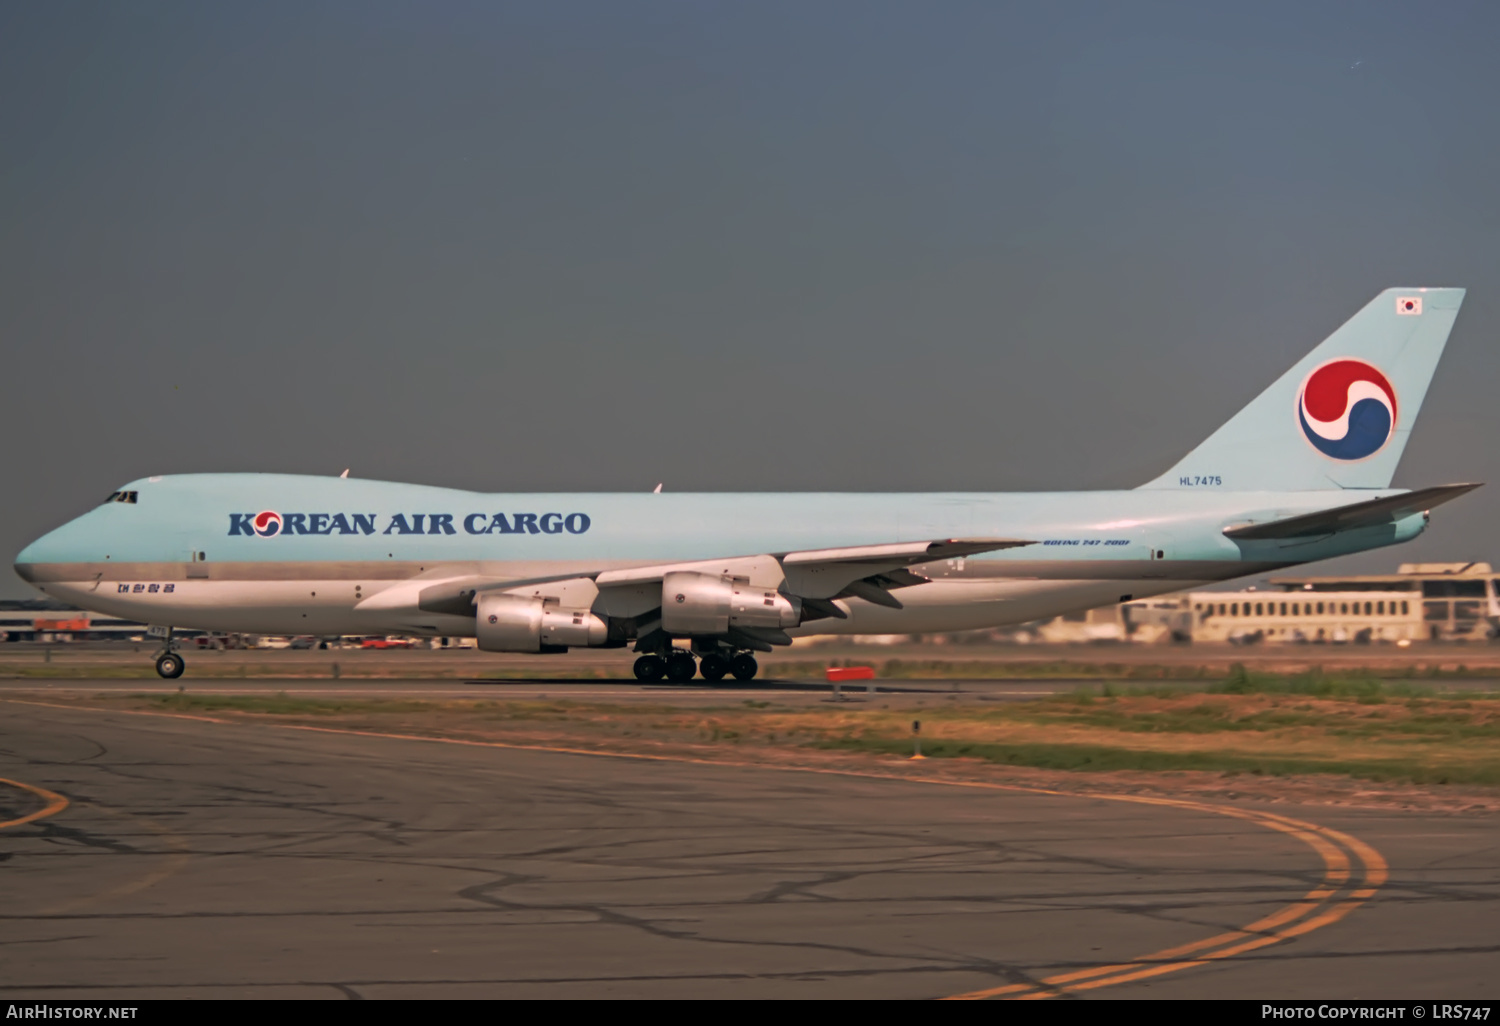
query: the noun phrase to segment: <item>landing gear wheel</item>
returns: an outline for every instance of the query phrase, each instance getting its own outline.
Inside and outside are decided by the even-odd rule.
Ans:
[[[634,664],[634,673],[637,679],[646,682],[655,682],[661,680],[666,671],[666,664],[660,657],[653,655],[645,655],[638,658]]]
[[[742,653],[734,658],[731,664],[731,670],[735,678],[742,681],[752,680],[758,672],[758,663],[754,657],[747,653]]]
[[[161,677],[167,679],[175,679],[181,676],[185,668],[185,663],[181,656],[174,652],[167,652],[158,657],[155,664],[156,670]]]
[[[701,660],[699,666],[699,672],[704,679],[711,682],[716,682],[723,679],[730,669],[730,662],[723,657],[715,654],[707,654]]]
[[[697,666],[692,656],[685,653],[681,653],[669,657],[666,663],[666,675],[673,683],[685,684],[691,681],[697,672]]]

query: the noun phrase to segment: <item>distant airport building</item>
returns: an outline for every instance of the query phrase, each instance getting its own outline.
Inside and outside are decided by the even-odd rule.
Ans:
[[[1166,640],[1243,643],[1408,643],[1421,640],[1480,641],[1492,637],[1500,627],[1500,579],[1488,563],[1403,563],[1395,574],[1373,575],[1276,577],[1269,581],[1274,590],[1206,591],[1170,594],[1147,600],[1071,614],[1028,627],[1016,640],[1067,642],[1122,640],[1148,643]]]
[[[21,601],[0,601],[0,642],[27,641],[58,642],[140,638],[147,628],[141,623],[91,613],[49,600],[25,600]]]
[[[1188,596],[1195,619],[1194,640],[1340,642],[1444,640],[1471,641],[1488,639],[1500,623],[1500,582],[1488,563],[1402,564],[1396,574],[1340,577],[1273,577],[1270,583],[1281,592],[1194,593]]]
[[[1417,616],[1417,600],[1420,599],[1421,637],[1432,640],[1477,640],[1489,637],[1500,624],[1500,577],[1496,577],[1489,563],[1402,563],[1395,575],[1368,575],[1339,579],[1308,577],[1272,578],[1271,583],[1288,591],[1314,592],[1340,590],[1354,592],[1400,592],[1403,602],[1410,601],[1413,616]]]
[[[1409,592],[1325,590],[1274,593],[1245,591],[1229,593],[1203,592],[1190,594],[1184,602],[1190,604],[1194,625],[1191,636],[1193,641],[1250,643],[1257,642],[1409,642],[1425,638],[1420,605]]]

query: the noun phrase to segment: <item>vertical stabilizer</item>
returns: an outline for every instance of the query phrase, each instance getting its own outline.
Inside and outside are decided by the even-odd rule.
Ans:
[[[1466,291],[1455,288],[1395,288],[1385,290],[1164,475],[1140,487],[1147,489],[1214,488],[1239,491],[1262,490],[1278,491],[1389,487]]]

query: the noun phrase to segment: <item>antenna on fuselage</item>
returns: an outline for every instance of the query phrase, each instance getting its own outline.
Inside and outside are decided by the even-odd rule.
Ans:
[[[347,468],[338,476],[342,479],[347,479],[351,469]]]
[[[662,491],[663,483],[658,483],[653,490],[653,494],[660,494]]]

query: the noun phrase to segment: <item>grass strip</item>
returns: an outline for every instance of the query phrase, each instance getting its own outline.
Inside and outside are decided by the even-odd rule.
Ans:
[[[94,696],[165,711],[243,713],[372,728],[507,738],[515,730],[548,743],[605,742],[624,737],[669,744],[740,744],[784,749],[813,748],[896,756],[912,754],[911,719],[926,720],[921,749],[928,757],[980,759],[994,764],[1077,771],[1206,771],[1270,775],[1319,774],[1430,784],[1500,785],[1500,700],[1468,694],[1411,694],[1407,684],[1316,674],[1290,676],[1231,674],[1229,679],[1197,689],[1155,688],[1125,695],[1083,691],[1020,702],[958,704],[945,695],[935,704],[771,704],[754,700],[708,707],[672,705],[668,694],[652,704],[501,697],[443,699],[225,694],[208,691]]]

